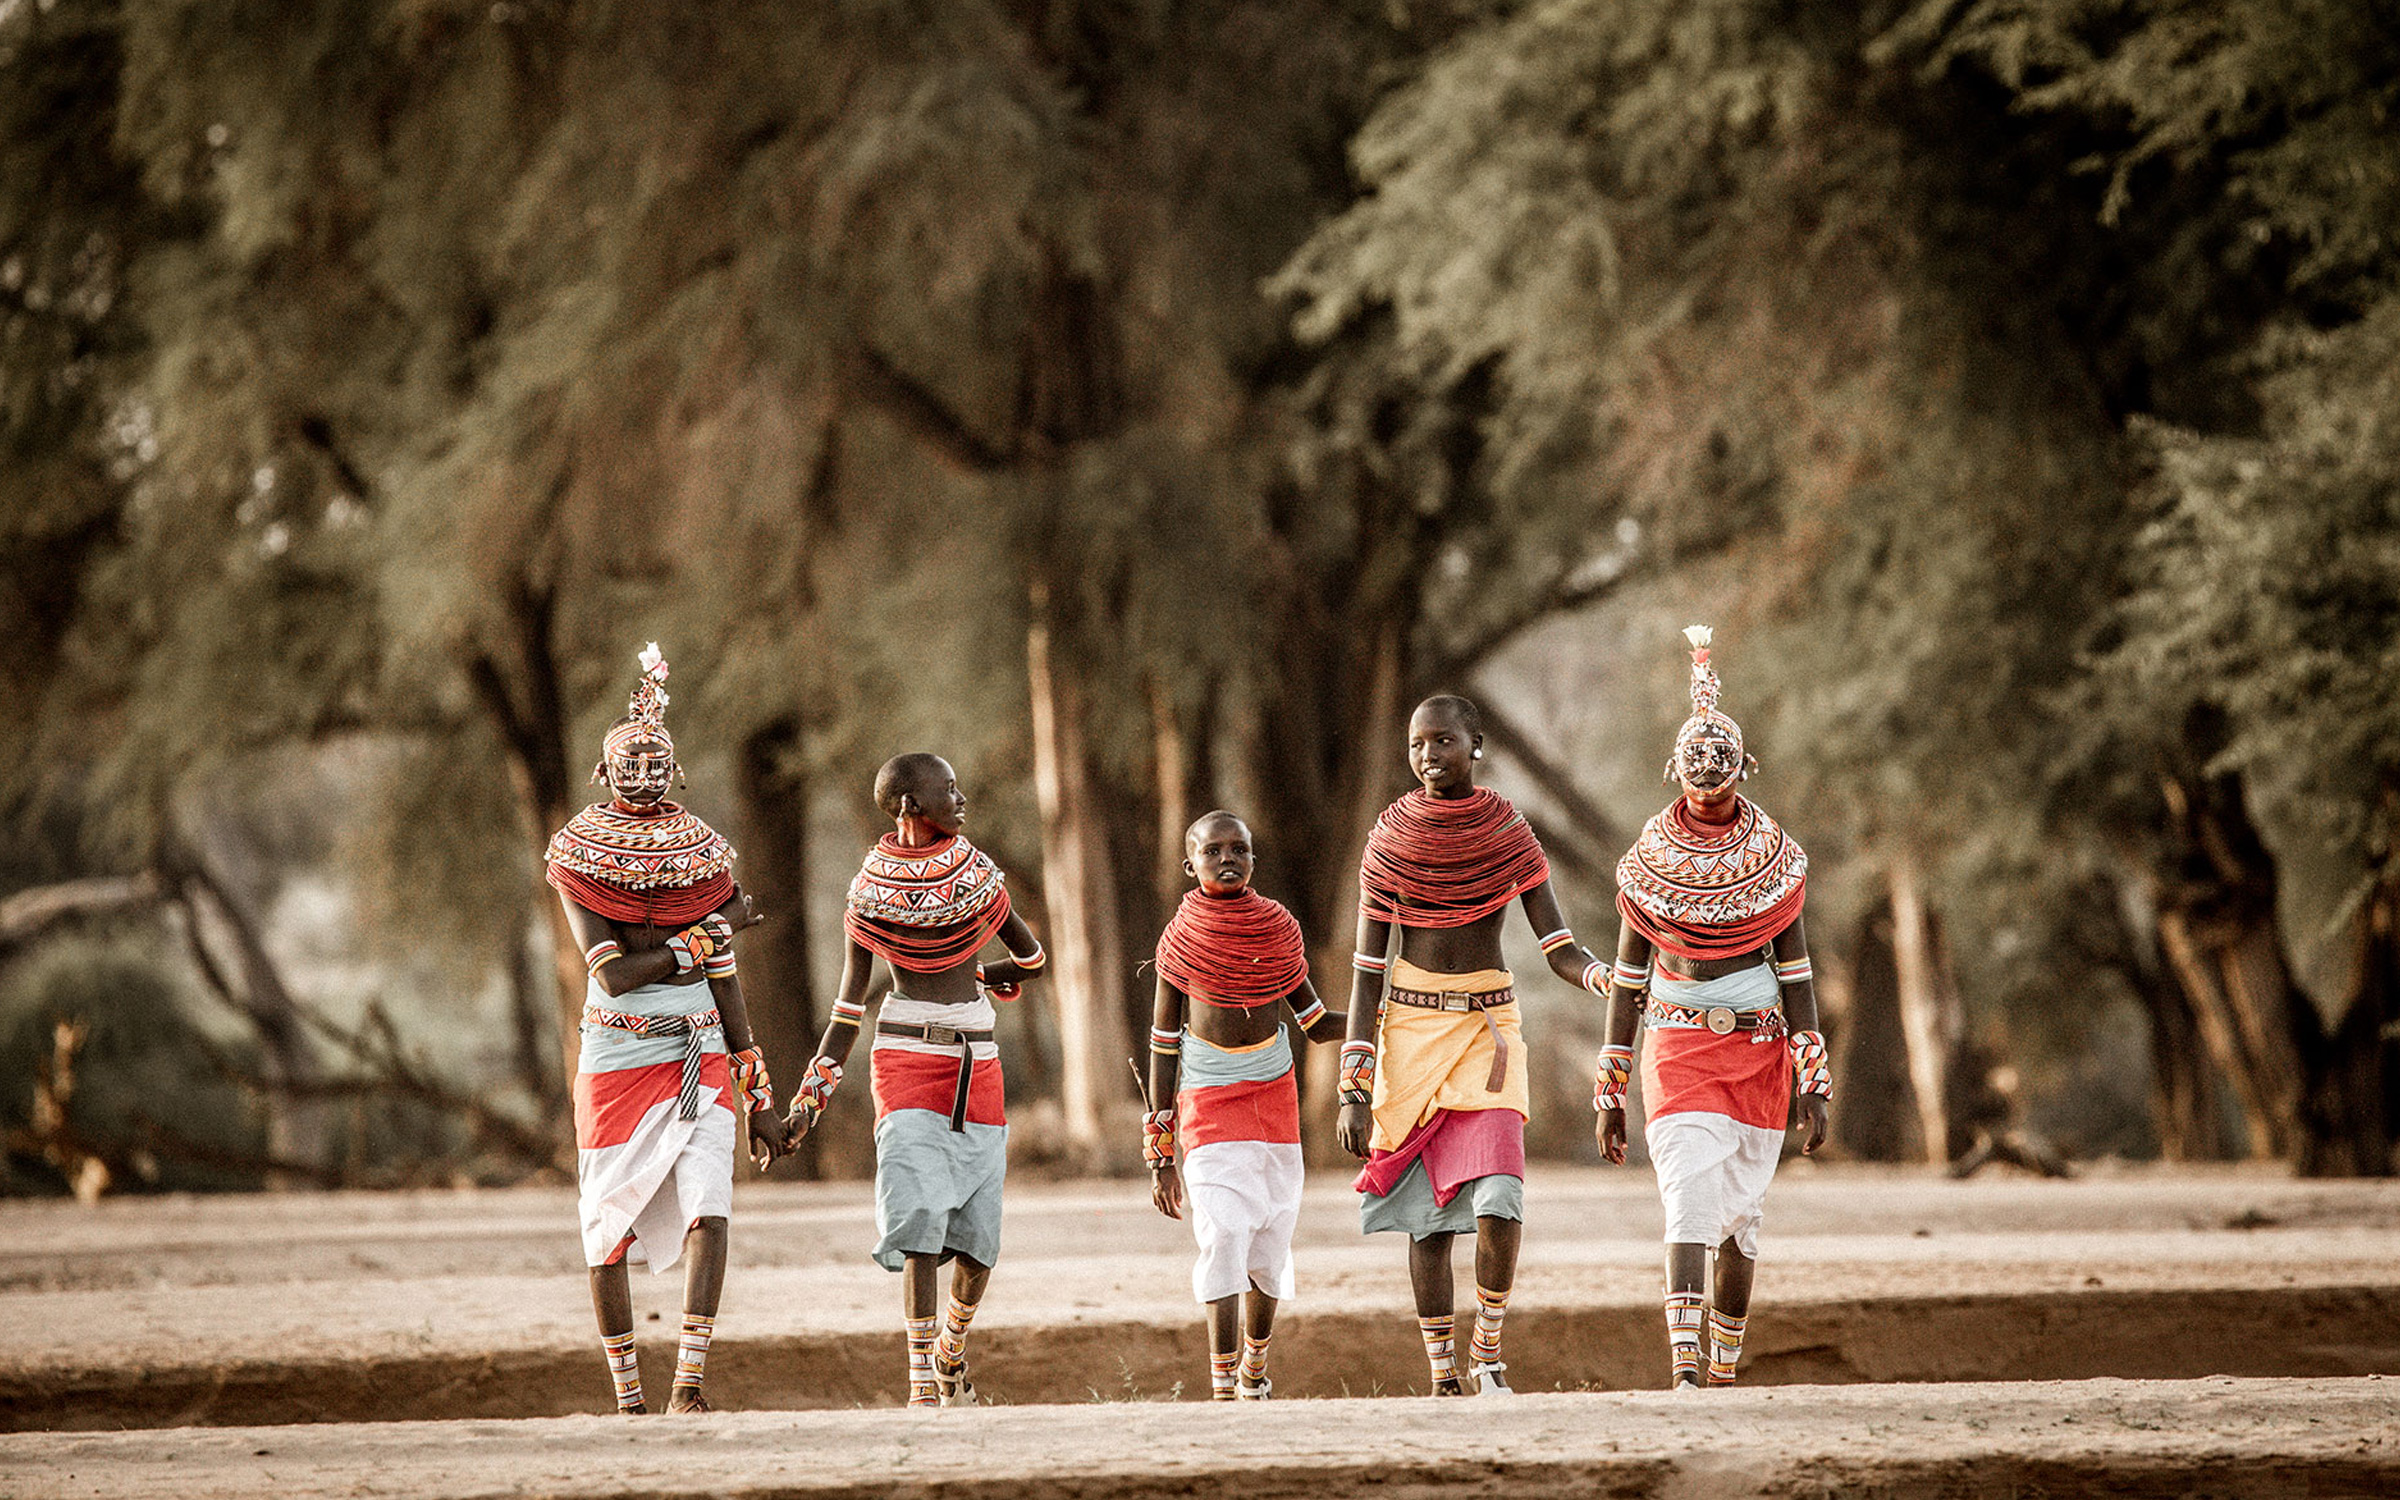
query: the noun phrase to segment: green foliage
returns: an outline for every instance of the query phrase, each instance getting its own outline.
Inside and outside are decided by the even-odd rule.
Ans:
[[[2267,431],[2258,438],[2212,437],[2173,428],[2155,431],[2161,513],[2143,536],[2137,592],[2126,607],[2126,639],[2109,657],[2113,689],[2125,698],[2182,698],[2220,708],[2232,727],[2220,764],[2301,782],[2321,833],[2387,879],[2393,868],[2400,784],[2400,708],[2391,686],[2400,667],[2400,297],[2387,297],[2362,320],[2330,333],[2291,335],[2271,350],[2276,366],[2263,383]]]

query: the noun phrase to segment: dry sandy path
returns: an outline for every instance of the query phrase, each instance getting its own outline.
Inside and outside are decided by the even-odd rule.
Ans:
[[[567,1192],[518,1191],[114,1201],[90,1212],[64,1204],[0,1204],[0,1429],[561,1415],[606,1404]],[[1956,1184],[1914,1172],[1792,1165],[1774,1189],[1747,1378],[1755,1383],[2400,1374],[2400,1183],[2304,1183],[2262,1172],[2128,1172],[2054,1183],[2001,1177]],[[1205,1369],[1185,1229],[1154,1214],[1140,1182],[1011,1185],[1006,1250],[977,1331],[978,1384],[1009,1404],[1170,1395]],[[898,1397],[897,1280],[864,1261],[873,1212],[865,1185],[744,1185],[710,1385],[727,1405],[751,1409],[875,1405]],[[1509,1359],[1520,1390],[1630,1389],[1663,1382],[1656,1313],[1658,1206],[1646,1174],[1550,1168],[1529,1181],[1527,1246],[1509,1326]],[[1403,1390],[1422,1378],[1399,1245],[1361,1239],[1343,1180],[1315,1178],[1301,1221],[1301,1293],[1278,1328],[1277,1387],[1299,1397]],[[681,1278],[635,1273],[649,1368],[662,1377]]]
[[[1336,1500],[1349,1495],[1561,1497],[1922,1496],[2388,1496],[2400,1482],[2400,1380],[2348,1380],[1799,1387],[1703,1393],[1527,1396],[1510,1403],[1342,1400],[1228,1408],[1185,1403],[910,1412],[757,1413],[686,1419],[564,1419],[23,1435],[0,1439],[0,1487],[21,1500],[188,1500],[272,1494],[283,1500],[337,1497],[923,1496],[983,1500],[1059,1495],[1098,1500],[1197,1495]]]

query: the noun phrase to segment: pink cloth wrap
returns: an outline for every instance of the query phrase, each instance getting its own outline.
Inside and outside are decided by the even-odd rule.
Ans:
[[[1353,1184],[1354,1191],[1379,1197],[1387,1195],[1421,1156],[1437,1206],[1446,1206],[1464,1184],[1488,1175],[1525,1176],[1524,1118],[1510,1110],[1442,1111],[1412,1132],[1395,1149],[1373,1152]]]

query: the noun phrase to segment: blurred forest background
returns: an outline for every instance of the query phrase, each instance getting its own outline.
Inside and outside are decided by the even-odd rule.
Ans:
[[[570,1170],[561,1035],[583,982],[538,869],[652,638],[666,646],[691,804],[730,834],[770,921],[745,938],[743,973],[773,1066],[798,1075],[838,964],[838,892],[876,826],[867,787],[889,753],[941,751],[1058,965],[1003,1022],[1020,1159],[1081,1171],[1135,1162],[1129,1052],[1190,815],[1223,803],[1252,819],[1265,889],[1303,918],[1327,995],[1346,993],[1357,849],[1376,809],[1403,788],[1406,710],[1435,689],[1486,705],[1495,783],[1533,815],[1585,941],[1614,942],[1612,864],[1649,812],[1685,693],[1678,626],[1704,619],[1763,775],[1750,788],[1813,853],[1811,920],[1837,1052],[1836,1145],[1855,1157],[1948,1161],[2015,1130],[2075,1157],[2284,1158],[2306,1173],[2391,1173],[2400,1104],[2400,12],[2374,0],[323,0],[0,0],[0,680],[20,728],[0,764],[0,1120],[9,1192],[504,1181]],[[1540,996],[1535,1147],[1589,1160],[1590,1001]],[[867,1099],[849,1089],[800,1169],[865,1171]]]

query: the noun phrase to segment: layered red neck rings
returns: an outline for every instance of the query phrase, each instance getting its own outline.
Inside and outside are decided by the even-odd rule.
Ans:
[[[1436,798],[1421,790],[1410,791],[1387,807],[1369,834],[1361,866],[1361,910],[1368,919],[1416,927],[1443,928],[1464,926],[1483,919],[1550,878],[1546,858],[1529,824],[1505,797],[1480,787],[1464,798]]]
[[[1284,906],[1247,888],[1230,897],[1211,896],[1197,890],[1187,893],[1157,943],[1156,962],[1159,975],[1184,994],[1211,1006],[1246,1009],[1271,1004],[1298,991],[1309,975],[1300,925]]]

